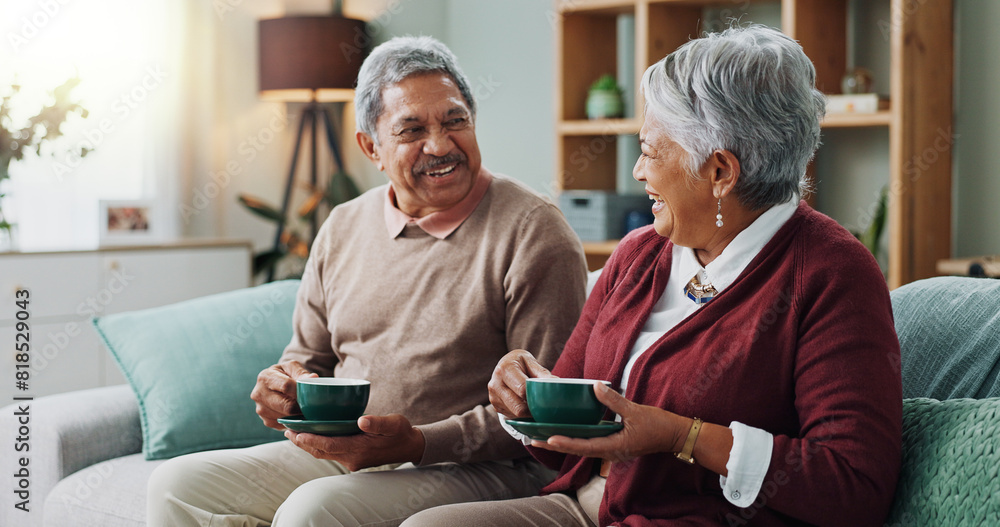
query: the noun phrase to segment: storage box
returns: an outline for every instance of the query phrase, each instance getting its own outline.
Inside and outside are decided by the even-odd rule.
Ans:
[[[625,233],[626,216],[633,211],[649,212],[652,203],[647,195],[621,195],[611,192],[603,191],[575,190],[562,192],[559,197],[559,206],[570,225],[578,235],[582,241],[603,241],[621,238]]]

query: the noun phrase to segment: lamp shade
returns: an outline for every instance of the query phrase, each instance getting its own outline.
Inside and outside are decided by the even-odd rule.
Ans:
[[[298,16],[263,20],[259,20],[259,87],[262,94],[272,98],[296,100],[305,92],[315,99],[318,91],[349,91],[354,87],[361,64],[366,57],[365,43],[369,40],[365,32],[364,21],[334,16]],[[288,90],[301,95],[275,96],[274,90]]]

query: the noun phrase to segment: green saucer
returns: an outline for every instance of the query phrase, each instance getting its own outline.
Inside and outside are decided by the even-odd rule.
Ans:
[[[506,422],[516,430],[532,439],[545,440],[552,436],[558,435],[577,438],[590,438],[607,436],[623,429],[623,423],[604,420],[595,425],[560,424],[548,423],[539,423],[529,418],[523,419],[507,419]]]
[[[294,415],[277,419],[278,422],[290,430],[301,433],[309,433],[327,436],[345,436],[359,434],[361,431],[357,424],[357,420],[347,420],[325,421],[306,420],[302,415]]]

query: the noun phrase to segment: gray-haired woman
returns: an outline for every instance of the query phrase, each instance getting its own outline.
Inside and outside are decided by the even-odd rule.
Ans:
[[[814,87],[815,69],[798,44],[776,30],[751,25],[691,41],[647,70],[641,83],[647,107],[640,135],[642,154],[633,171],[653,201],[654,226],[629,234],[610,258],[559,361],[550,374],[525,350],[514,350],[499,363],[490,385],[491,400],[500,413],[513,417],[527,417],[524,383],[528,377],[578,377],[607,380],[625,395],[595,383],[596,396],[621,418],[623,430],[602,438],[585,439],[556,436],[529,444],[533,455],[561,473],[540,497],[434,508],[410,519],[405,525],[672,525],[880,525],[888,513],[899,469],[901,442],[901,389],[899,351],[886,284],[874,259],[845,229],[799,200],[807,166],[817,146],[825,99]]]

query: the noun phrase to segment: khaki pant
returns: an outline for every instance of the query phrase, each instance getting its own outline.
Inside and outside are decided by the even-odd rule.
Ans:
[[[593,527],[598,525],[598,512],[603,495],[606,480],[596,475],[589,483],[577,491],[575,498],[564,494],[555,494],[502,501],[467,503],[442,506],[420,512],[412,516],[403,523],[401,527],[456,527],[472,525],[479,527]]]
[[[463,464],[447,463],[418,468],[410,464],[383,467],[352,473],[337,462],[316,459],[287,440],[243,449],[202,452],[172,459],[155,469],[149,481],[147,516],[148,526],[251,527],[273,525],[281,527],[328,526],[395,526],[416,512],[441,505],[486,500],[502,500],[537,495],[540,489],[554,477],[555,473],[530,460]]]

